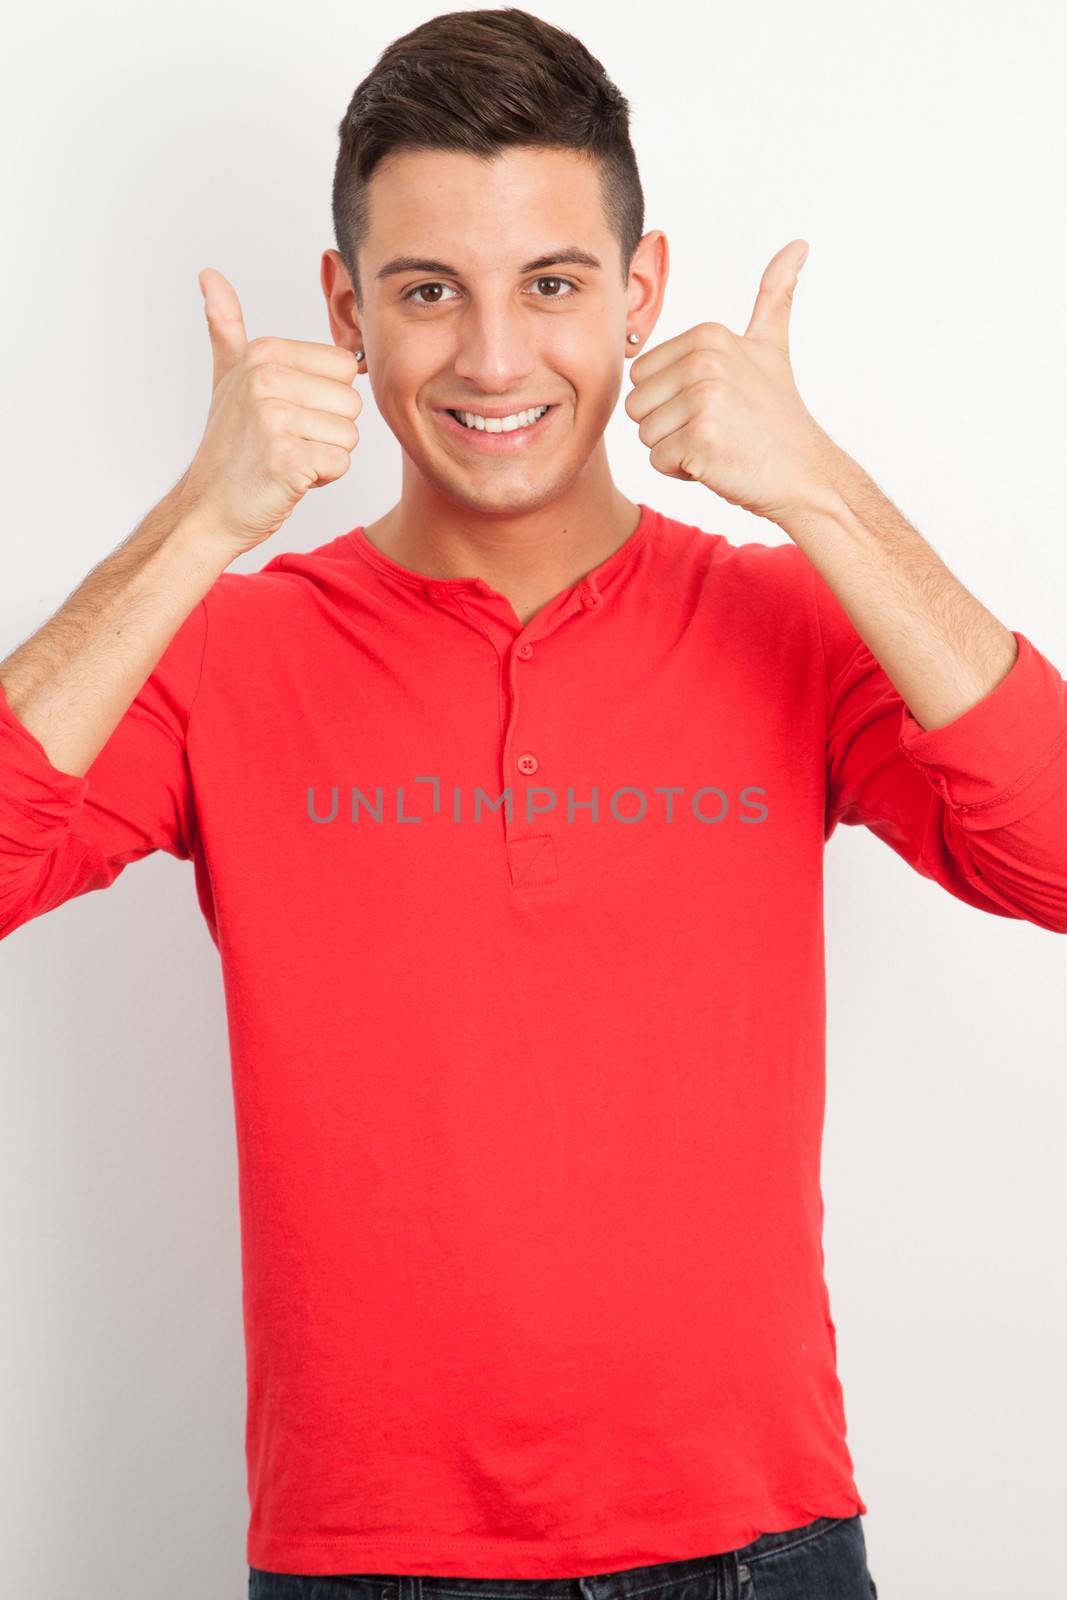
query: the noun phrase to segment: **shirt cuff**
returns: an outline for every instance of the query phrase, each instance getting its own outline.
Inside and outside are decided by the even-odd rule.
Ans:
[[[1067,782],[1067,684],[1054,666],[1022,633],[1012,630],[1018,646],[1018,656],[1006,676],[975,705],[942,727],[926,730],[904,706],[899,735],[900,747],[968,825],[982,829],[1004,826],[1028,814],[1052,791]]]
[[[70,819],[80,808],[89,789],[89,777],[62,772],[52,764],[42,744],[14,714],[0,682],[0,838],[4,843],[37,851],[50,848],[58,843],[68,828]]]

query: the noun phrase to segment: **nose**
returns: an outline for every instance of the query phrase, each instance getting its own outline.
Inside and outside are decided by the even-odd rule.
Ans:
[[[535,368],[534,337],[524,308],[484,305],[463,316],[454,366],[456,376],[465,380],[482,395],[505,394],[521,387]]]

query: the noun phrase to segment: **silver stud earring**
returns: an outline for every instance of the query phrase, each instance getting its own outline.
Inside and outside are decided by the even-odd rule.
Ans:
[[[355,352],[356,357],[357,361],[363,361],[364,357],[364,352],[360,350]]]
[[[628,337],[628,343],[635,344],[639,342],[639,335],[634,332],[630,332],[627,337]]]

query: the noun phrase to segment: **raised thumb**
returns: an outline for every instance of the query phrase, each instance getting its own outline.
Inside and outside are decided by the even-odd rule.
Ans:
[[[236,291],[224,276],[214,268],[204,268],[199,274],[199,283],[204,299],[204,310],[208,325],[213,357],[212,393],[223,378],[241,359],[248,343],[241,307]]]

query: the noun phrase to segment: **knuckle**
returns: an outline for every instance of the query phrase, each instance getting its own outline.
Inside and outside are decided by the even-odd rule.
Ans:
[[[293,445],[289,437],[280,434],[272,437],[267,447],[265,456],[267,467],[272,474],[280,474],[287,470],[292,463],[293,453]]]
[[[247,356],[251,364],[275,361],[278,353],[276,342],[269,336],[260,336],[250,340],[247,349]]]
[[[314,458],[314,470],[316,478],[320,483],[336,480],[347,468],[349,457],[347,452],[335,445],[322,445],[317,451]]]
[[[714,349],[703,347],[691,351],[685,359],[687,373],[693,374],[693,381],[697,382],[717,374],[721,369],[721,362],[719,354]]]
[[[264,361],[259,361],[250,367],[247,377],[247,383],[252,393],[257,397],[264,397],[270,394],[278,370],[276,364]]]
[[[269,394],[262,397],[259,402],[259,412],[261,419],[268,429],[275,433],[279,433],[285,431],[289,415],[289,406],[283,401]]]

